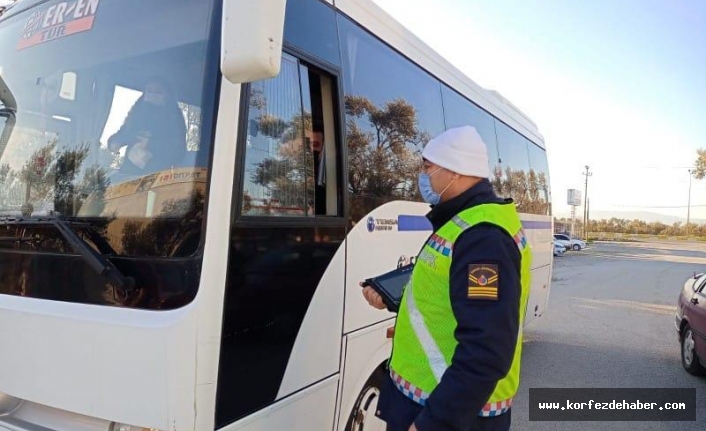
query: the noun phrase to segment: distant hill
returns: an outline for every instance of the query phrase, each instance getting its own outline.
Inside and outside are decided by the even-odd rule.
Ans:
[[[644,211],[591,211],[590,218],[593,220],[609,219],[614,218],[632,220],[641,220],[648,223],[657,222],[661,222],[670,225],[678,222],[682,223],[686,223],[686,217],[679,217]],[[696,224],[706,224],[706,219],[695,219],[691,218],[690,222]],[[570,218],[570,214],[556,214],[555,218]],[[583,216],[582,212],[577,214],[577,219],[581,220]]]

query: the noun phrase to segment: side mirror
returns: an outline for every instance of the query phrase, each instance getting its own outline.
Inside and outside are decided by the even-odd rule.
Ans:
[[[234,83],[242,83],[272,78],[280,72],[286,5],[286,0],[224,0],[223,7],[221,51],[221,70],[225,78]]]

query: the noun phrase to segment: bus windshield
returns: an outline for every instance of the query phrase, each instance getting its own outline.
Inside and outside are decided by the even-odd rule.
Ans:
[[[0,115],[0,134],[4,141],[0,147],[0,216],[52,216],[98,224],[116,254],[168,256],[174,252],[160,247],[164,242],[142,235],[158,228],[157,237],[174,237],[187,216],[195,224],[200,224],[208,169],[210,139],[202,126],[203,109],[212,105],[216,85],[207,86],[207,47],[213,10],[211,2],[200,0],[94,0],[48,1],[26,0],[8,11],[0,22],[0,81],[16,103],[11,115]],[[136,238],[148,238],[151,244],[139,244]]]

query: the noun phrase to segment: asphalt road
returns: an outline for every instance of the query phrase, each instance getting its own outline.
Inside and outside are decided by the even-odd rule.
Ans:
[[[674,326],[675,303],[684,281],[696,271],[706,270],[706,244],[668,243],[646,243],[598,243],[581,252],[567,252],[565,256],[556,257],[548,311],[526,329],[523,353],[521,385],[512,410],[512,430],[706,430],[706,379],[689,375],[683,370],[680,360],[680,349]],[[697,422],[529,422],[529,388],[640,388],[697,388]]]

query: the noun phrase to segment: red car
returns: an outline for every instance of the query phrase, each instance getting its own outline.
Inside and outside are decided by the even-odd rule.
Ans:
[[[681,352],[682,364],[686,371],[695,375],[706,375],[706,274],[700,273],[687,280],[679,296],[675,323],[681,345]]]

